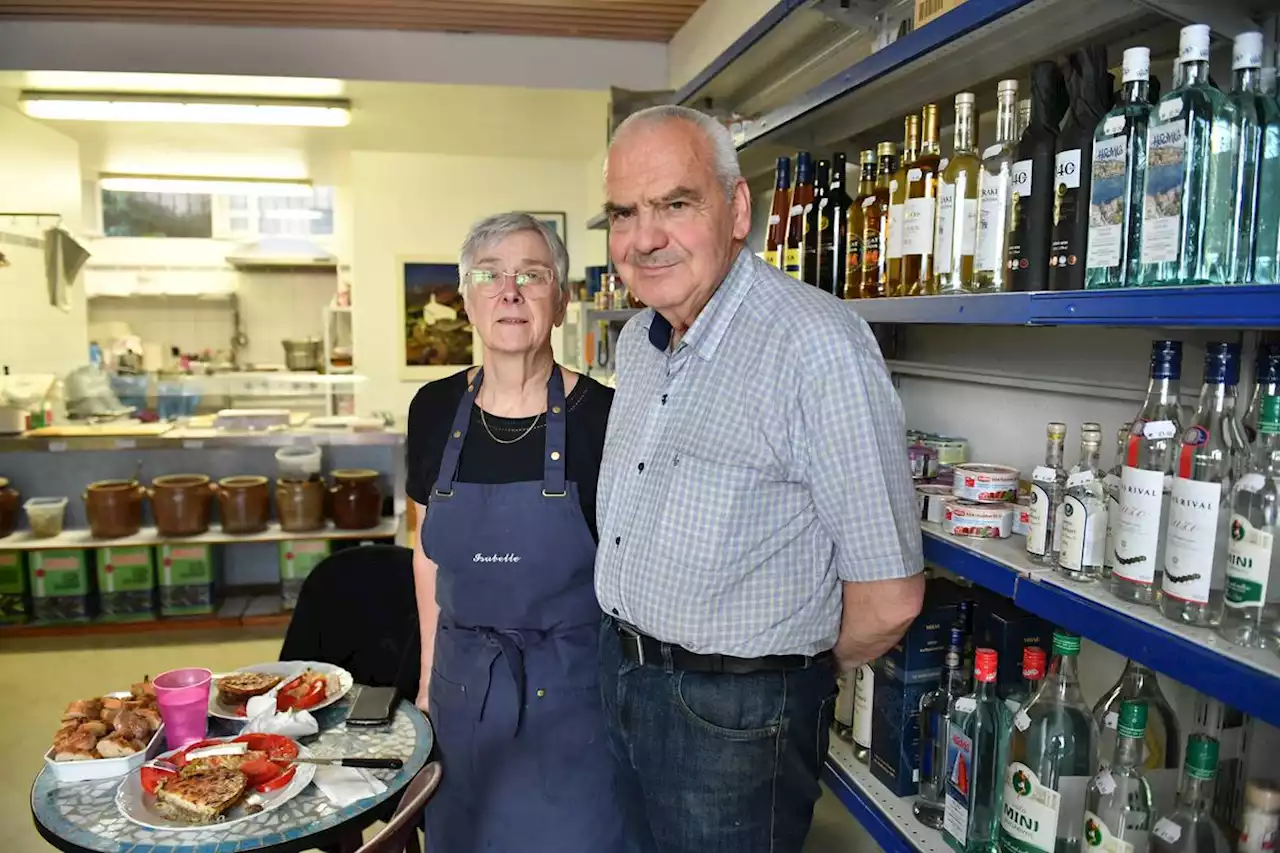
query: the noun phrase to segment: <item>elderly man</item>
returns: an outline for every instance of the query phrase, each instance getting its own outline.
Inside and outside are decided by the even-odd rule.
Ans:
[[[873,337],[851,307],[764,264],[743,246],[749,229],[750,199],[729,133],[720,123],[694,110],[664,105],[634,114],[618,128],[608,154],[605,178],[611,259],[631,291],[649,307],[623,329],[617,347],[618,388],[609,422],[599,485],[596,590],[607,624],[601,640],[601,681],[612,750],[619,763],[631,851],[670,853],[784,853],[801,850],[811,820],[831,719],[837,668],[852,668],[888,650],[920,610],[923,588],[920,534],[906,451],[902,410]]]

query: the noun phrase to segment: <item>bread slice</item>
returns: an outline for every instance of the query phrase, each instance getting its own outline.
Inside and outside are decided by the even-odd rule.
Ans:
[[[249,698],[267,693],[281,682],[281,677],[263,673],[233,673],[218,680],[217,686],[220,697],[225,703],[234,705],[247,702]]]
[[[239,771],[224,767],[212,767],[197,773],[175,777],[161,782],[156,791],[156,811],[172,820],[196,824],[211,823],[240,800],[245,794],[247,787],[247,777]]]
[[[108,758],[125,757],[136,753],[145,749],[145,744],[120,732],[116,732],[98,741],[96,748],[101,757]]]

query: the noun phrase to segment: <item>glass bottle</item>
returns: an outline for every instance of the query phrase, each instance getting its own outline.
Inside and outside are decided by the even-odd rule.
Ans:
[[[1028,98],[1020,99],[1017,103],[1016,136],[1015,141],[1020,140],[1022,135],[1030,124],[1032,111],[1032,98]]]
[[[1040,291],[1047,290],[1053,202],[1054,166],[1058,129],[1067,108],[1067,96],[1063,74],[1055,61],[1041,61],[1034,64],[1032,71],[1032,104],[1031,119],[1019,142],[1011,177],[1010,208],[1006,218],[1009,228],[1006,258],[1009,291]]]
[[[1255,369],[1255,388],[1250,404],[1242,420],[1242,426],[1247,441],[1252,445],[1256,442],[1260,418],[1262,400],[1266,396],[1280,394],[1280,344],[1276,343],[1259,344]]]
[[[1016,713],[1038,690],[1045,676],[1046,666],[1046,655],[1044,650],[1038,647],[1028,646],[1023,649],[1022,676],[1022,681],[1006,692],[1005,700],[1011,714]]]
[[[1222,284],[1229,274],[1227,246],[1230,211],[1231,106],[1223,94],[1209,83],[1209,26],[1195,25],[1182,28],[1180,40],[1180,85],[1161,98],[1149,123],[1141,248],[1140,285]]]
[[[1125,452],[1129,432],[1132,426],[1130,422],[1124,424],[1118,429],[1116,439],[1116,451],[1112,467],[1107,472],[1103,481],[1106,500],[1107,521],[1103,568],[1101,578],[1109,581],[1113,573],[1115,562],[1115,553],[1114,538],[1119,519],[1120,489]]]
[[[1046,451],[1044,465],[1036,467],[1032,475],[1029,533],[1026,538],[1026,547],[1029,560],[1037,565],[1050,566],[1056,565],[1056,556],[1053,546],[1056,536],[1056,508],[1060,504],[1065,487],[1067,476],[1064,466],[1064,445],[1067,429],[1065,423],[1051,421],[1046,428]]]
[[[1256,245],[1253,282],[1262,284],[1280,283],[1280,100],[1277,96],[1275,68],[1264,68],[1261,73],[1262,89],[1261,111],[1263,116],[1261,149],[1259,167],[1259,208],[1255,217]]]
[[[982,152],[979,193],[978,224],[974,260],[974,284],[972,289],[977,292],[997,292],[1006,290],[1006,274],[1004,262],[1008,227],[1005,217],[1008,209],[1011,174],[1018,135],[1016,110],[1018,89],[1018,80],[1002,80],[997,85],[998,106],[996,128],[996,142]]]
[[[821,276],[820,261],[822,257],[819,246],[819,238],[822,220],[828,217],[827,209],[830,175],[830,162],[824,159],[817,160],[814,182],[814,197],[806,212],[804,223],[804,258],[802,266],[802,280],[814,286],[821,286]]]
[[[1085,853],[1132,853],[1146,850],[1150,831],[1155,818],[1151,787],[1141,769],[1143,737],[1147,722],[1147,708],[1144,702],[1126,699],[1119,710],[1118,736],[1108,762],[1091,781],[1087,792],[1082,834]]]
[[[904,151],[897,170],[890,181],[890,203],[887,268],[888,274],[888,296],[906,296],[903,284],[904,225],[908,196],[908,169],[919,158],[920,120],[919,115],[909,115],[905,120]]]
[[[795,187],[791,199],[791,205],[787,220],[786,242],[783,256],[784,272],[799,280],[804,280],[804,230],[808,211],[812,204],[814,195],[813,178],[813,166],[810,152],[799,152],[797,156]]]
[[[785,246],[787,221],[791,204],[791,193],[790,184],[791,176],[790,157],[779,157],[776,164],[775,185],[766,239],[764,259],[769,265],[783,269],[782,254]]]
[[[937,201],[937,180],[941,158],[937,106],[930,103],[923,108],[921,115],[921,129],[922,137],[920,153],[907,170],[907,195],[903,228],[903,295],[913,296],[933,293],[933,245],[935,233],[934,224]]]
[[[1239,346],[1232,343],[1210,343],[1206,349],[1204,381],[1196,413],[1183,433],[1171,495],[1160,609],[1166,617],[1188,625],[1213,626],[1220,611],[1231,516],[1229,496],[1232,483],[1232,457],[1238,450],[1237,428],[1233,429],[1235,392],[1239,369]]]
[[[865,198],[861,201],[862,241],[862,268],[860,278],[859,298],[873,298],[887,296],[888,276],[888,255],[885,240],[889,231],[890,193],[890,182],[897,168],[896,147],[893,142],[882,142],[877,147],[878,163],[875,189],[872,195]]]
[[[918,794],[913,804],[913,813],[920,822],[935,829],[941,828],[944,814],[944,789],[946,778],[947,734],[954,700],[969,692],[963,662],[964,632],[960,626],[953,626],[949,633],[949,639],[939,686],[921,697],[919,709],[921,753]]]
[[[842,671],[837,677],[837,692],[833,715],[833,731],[841,740],[852,742],[853,718],[855,683],[851,673]]]
[[[1130,429],[1121,476],[1119,516],[1113,541],[1115,563],[1109,585],[1111,593],[1122,600],[1154,606],[1159,577],[1163,569],[1165,548],[1165,521],[1168,517],[1173,471],[1182,432],[1180,394],[1182,343],[1174,340],[1152,341],[1149,384],[1142,408]]]
[[[934,292],[950,294],[961,293],[972,289],[977,228],[978,187],[981,164],[976,148],[976,131],[977,117],[972,93],[965,92],[955,95],[954,151],[938,181],[937,219],[934,242]]]
[[[974,672],[975,686],[972,694],[956,699],[947,737],[946,775],[943,838],[958,853],[994,853],[998,847],[1000,807],[1012,712],[996,694],[998,655],[994,649],[982,648],[976,651]]]
[[[1274,853],[1280,840],[1280,785],[1275,781],[1257,779],[1247,782],[1245,789],[1245,808],[1237,853]]]
[[[1278,522],[1277,510],[1280,493],[1280,396],[1273,393],[1263,397],[1258,435],[1248,470],[1237,481],[1230,498],[1231,518],[1226,569],[1226,586],[1218,633],[1226,639],[1239,645],[1280,650],[1280,552],[1272,550]]]
[[[851,198],[845,188],[847,177],[846,155],[842,152],[835,152],[832,156],[829,184],[825,201],[825,211],[821,214],[819,224],[819,287],[839,298],[844,298],[848,265],[847,255],[851,231],[850,224],[854,209]],[[858,239],[860,250],[860,235]]]
[[[866,150],[860,154],[860,166],[859,181],[854,198],[850,198],[840,190],[847,205],[847,235],[845,241],[846,246],[841,261],[846,267],[840,279],[841,289],[834,292],[840,298],[859,298],[863,264],[864,204],[865,199],[874,195],[876,176],[876,159],[874,151]],[[835,194],[833,176],[833,204]]]
[[[1109,757],[1114,749],[1121,702],[1128,700],[1141,700],[1147,705],[1148,714],[1144,748],[1140,756],[1143,768],[1150,771],[1165,769],[1176,771],[1181,767],[1181,752],[1182,738],[1179,724],[1174,710],[1160,689],[1157,674],[1146,666],[1130,659],[1126,663],[1119,679],[1099,700],[1092,710],[1100,735],[1100,756]]]
[[[1266,119],[1263,109],[1264,96],[1261,91],[1261,71],[1263,47],[1262,32],[1246,32],[1236,36],[1233,47],[1234,87],[1227,97],[1232,113],[1231,204],[1229,244],[1228,249],[1230,267],[1226,274],[1228,283],[1251,283],[1253,279],[1255,250],[1255,216],[1259,202],[1259,162],[1261,158],[1262,132]]]
[[[1014,717],[1010,745],[1010,760],[1004,776],[1000,847],[1001,853],[1069,853],[1080,850],[1081,816],[1084,809],[1087,784],[1097,767],[1097,730],[1080,690],[1077,666],[1080,637],[1055,630],[1049,673],[1040,689]]]
[[[1135,283],[1139,265],[1148,124],[1150,113],[1150,50],[1144,46],[1125,50],[1123,61],[1123,91],[1119,102],[1098,125],[1094,135],[1091,195],[1091,210],[1087,250],[1086,288],[1122,287]]]
[[[869,752],[871,744],[872,714],[875,678],[873,666],[870,662],[859,665],[853,676],[854,686],[854,697],[852,738],[855,749],[855,758],[864,764],[869,762]]]
[[[1085,582],[1097,580],[1102,575],[1107,525],[1105,488],[1099,469],[1101,431],[1083,431],[1081,438],[1081,462],[1068,477],[1063,500],[1062,531],[1058,561],[1058,572],[1070,580]]]
[[[1217,772],[1219,745],[1216,739],[1204,734],[1193,734],[1188,738],[1185,766],[1178,798],[1178,804],[1174,812],[1157,820],[1152,829],[1149,849],[1154,853],[1228,853],[1230,847],[1225,836],[1209,812],[1213,799],[1213,783]]]

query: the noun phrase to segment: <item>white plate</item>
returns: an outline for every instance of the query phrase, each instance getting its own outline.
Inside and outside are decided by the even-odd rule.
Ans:
[[[312,661],[278,661],[239,668],[234,672],[262,673],[280,676],[283,680],[280,686],[308,669],[328,675],[328,692],[325,700],[319,704],[306,710],[313,712],[327,707],[335,703],[350,691],[354,683],[353,676],[343,668],[328,663]],[[223,719],[244,722],[246,718],[235,713],[233,707],[221,701],[217,689],[216,680],[229,672],[214,676],[212,688],[210,692],[209,715]]]
[[[297,769],[293,778],[286,787],[264,794],[250,791],[248,795],[261,801],[262,810],[254,814],[246,814],[243,800],[224,814],[222,819],[212,824],[190,824],[168,819],[154,810],[155,796],[147,793],[142,788],[140,770],[130,773],[121,783],[116,793],[115,801],[120,814],[132,822],[148,828],[174,831],[197,830],[206,830],[211,826],[224,827],[253,818],[271,811],[300,794],[312,782],[315,772],[315,765],[305,764],[295,764]],[[299,756],[306,757],[311,754],[308,748],[299,746]],[[172,750],[159,755],[162,760],[181,750]],[[209,739],[223,741],[233,741],[233,737]]]

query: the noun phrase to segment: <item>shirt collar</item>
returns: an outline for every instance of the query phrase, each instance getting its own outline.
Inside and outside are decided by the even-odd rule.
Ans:
[[[680,347],[687,346],[705,360],[712,358],[743,301],[757,278],[753,273],[753,264],[760,261],[743,246],[728,272],[681,341]],[[651,310],[648,331],[649,342],[658,350],[666,352],[670,344],[672,329],[671,323],[655,311]]]

